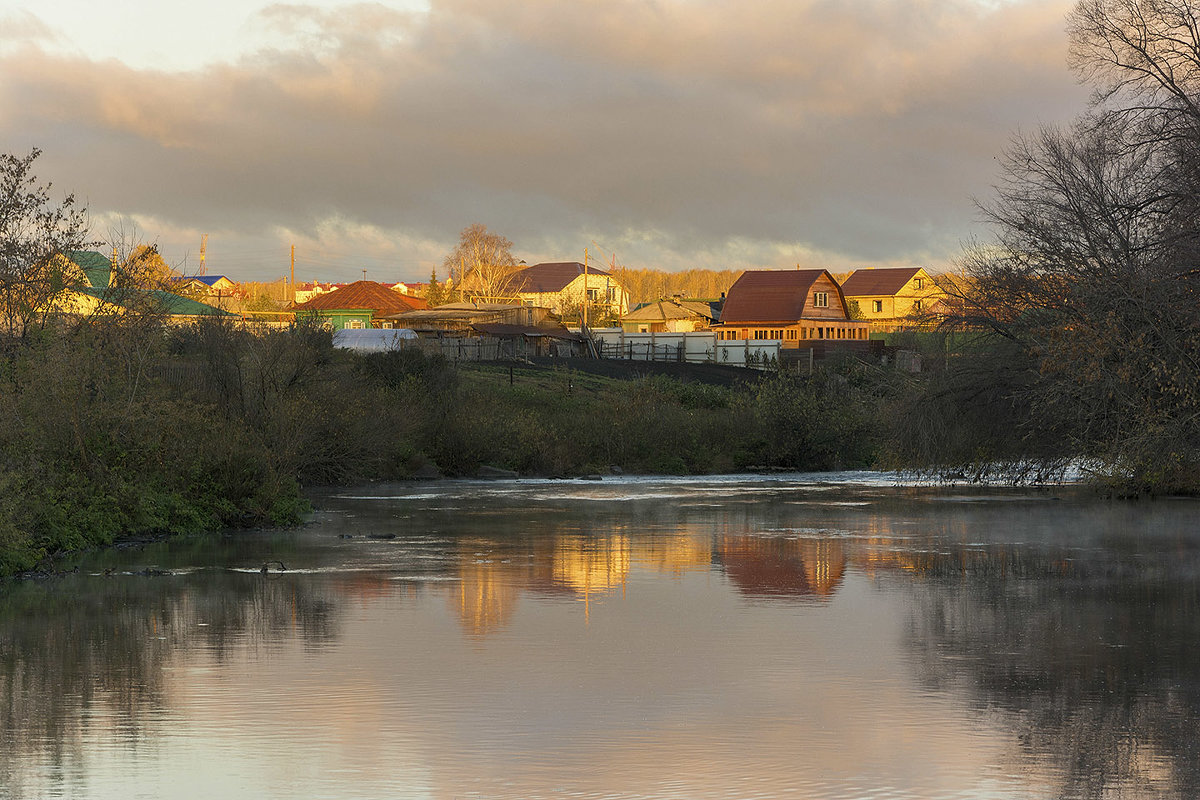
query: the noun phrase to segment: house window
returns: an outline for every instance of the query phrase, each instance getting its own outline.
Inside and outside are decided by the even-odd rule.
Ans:
[[[589,302],[594,302],[598,301],[599,297],[599,293],[598,289],[592,288],[587,288],[587,298]]]
[[[918,290],[922,290],[924,287],[924,279],[919,277],[915,279],[915,288]]]
[[[922,303],[919,299],[913,302],[913,309],[918,312],[922,310]]]
[[[883,304],[882,300],[875,300],[872,304],[872,309],[874,313],[882,313],[883,309]]]
[[[394,329],[394,323],[390,321],[385,322],[381,323],[381,328],[386,329]]]
[[[814,292],[814,307],[823,308],[828,308],[828,292]]]
[[[352,319],[348,320],[345,327],[348,329],[363,329],[364,327],[363,321],[359,319]]]

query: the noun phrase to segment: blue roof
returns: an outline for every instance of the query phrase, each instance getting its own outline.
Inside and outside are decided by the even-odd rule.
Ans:
[[[223,275],[201,275],[183,279],[185,282],[193,280],[201,282],[209,286],[211,286],[223,279],[230,280]]]

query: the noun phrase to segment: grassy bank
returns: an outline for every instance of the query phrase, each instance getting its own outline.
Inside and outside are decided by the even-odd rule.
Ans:
[[[411,477],[435,470],[447,476],[471,476],[486,464],[530,475],[572,475],[608,471],[684,474],[735,471],[752,465],[818,470],[870,465],[877,457],[880,376],[860,366],[819,372],[813,376],[767,376],[753,384],[725,387],[658,377],[621,380],[556,369],[477,365],[458,367],[414,351],[359,356],[333,349],[328,332],[306,327],[253,334],[216,322],[165,332],[130,321],[109,321],[46,334],[14,344],[0,357],[0,573],[49,566],[55,554],[110,543],[120,538],[188,532],[224,527],[294,524],[306,509],[301,486]]]

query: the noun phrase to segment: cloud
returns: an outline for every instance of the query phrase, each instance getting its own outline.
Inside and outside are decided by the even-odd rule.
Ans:
[[[270,6],[252,21],[264,46],[238,60],[183,74],[131,69],[118,61],[56,55],[32,46],[0,56],[0,137],[44,150],[58,185],[72,187],[98,209],[153,216],[170,227],[227,231],[232,240],[263,242],[289,232],[376,259],[421,242],[410,278],[424,277],[463,226],[478,221],[506,234],[530,258],[575,258],[594,239],[620,243],[627,266],[783,266],[807,259],[838,263],[944,263],[975,227],[971,196],[987,194],[998,153],[1015,128],[1070,117],[1086,98],[1065,67],[1064,0],[991,6],[960,0],[828,0],[737,2],[702,0],[441,0],[421,14],[368,3],[331,10],[291,5]]]

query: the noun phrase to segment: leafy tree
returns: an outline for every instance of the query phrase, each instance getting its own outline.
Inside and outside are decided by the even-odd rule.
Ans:
[[[41,184],[31,171],[41,151],[35,148],[27,155],[0,154],[0,332],[12,336],[22,337],[30,330],[45,324],[47,311],[69,290],[75,278],[65,254],[88,247],[86,211],[76,207],[73,195],[68,194],[60,203],[52,202],[50,193],[51,183]]]
[[[519,265],[511,252],[513,243],[503,236],[490,232],[485,225],[477,223],[461,230],[459,243],[443,261],[450,283],[458,287],[460,292],[488,299],[501,298],[511,293],[510,282]]]

